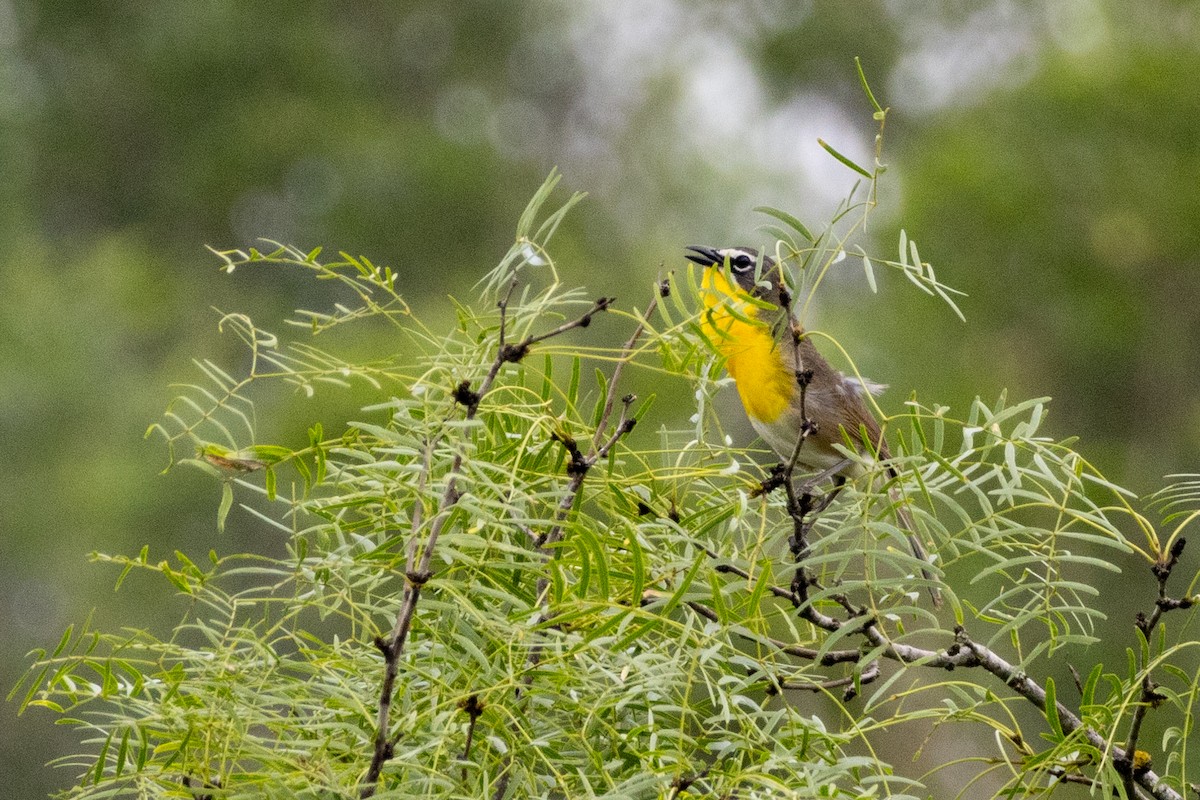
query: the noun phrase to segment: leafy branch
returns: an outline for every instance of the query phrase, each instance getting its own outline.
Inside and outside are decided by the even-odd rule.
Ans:
[[[918,779],[897,774],[876,751],[878,731],[958,724],[994,731],[1000,753],[934,753],[947,764],[961,757],[1012,769],[1006,797],[1046,796],[1066,782],[1128,797],[1179,798],[1191,775],[1184,750],[1200,696],[1185,670],[1189,615],[1170,613],[1193,602],[1169,591],[1183,569],[1183,532],[1198,517],[1196,479],[1186,476],[1144,502],[1105,478],[1073,445],[1044,436],[1045,400],[973,402],[965,414],[912,400],[886,423],[897,477],[870,463],[834,497],[785,463],[772,493],[751,454],[725,438],[719,372],[700,331],[685,279],[668,278],[641,314],[562,286],[544,237],[563,219],[530,204],[508,253],[484,280],[486,304],[456,304],[454,324],[432,332],[391,291],[387,272],[360,258],[323,265],[318,256],[288,250],[231,257],[234,263],[307,270],[334,292],[331,310],[298,314],[287,341],[237,314],[221,317],[252,355],[246,375],[208,363],[159,424],[172,446],[187,442],[229,493],[266,540],[260,552],[156,555],[96,555],[97,562],[182,608],[171,635],[77,625],[42,653],[12,693],[22,709],[40,709],[79,727],[80,751],[63,762],[79,776],[71,797],[261,797],[264,785],[282,796],[692,796],[927,797]],[[1145,561],[1158,581],[1158,602],[1137,621],[1140,651],[1118,675],[1098,663],[1080,677],[1077,704],[1037,670],[1098,640],[1095,595],[1127,560]],[[302,447],[258,442],[253,403],[263,391],[317,386],[328,379],[372,388],[368,405],[338,434],[313,424]],[[400,333],[403,354],[352,364],[299,338],[377,319]],[[912,591],[922,564],[908,552],[892,489],[936,545],[948,608],[936,614]],[[602,312],[631,320],[632,334],[608,348],[590,324]],[[652,416],[631,395],[649,383],[678,413]],[[1151,769],[1149,729],[1172,713],[1179,715]],[[822,692],[835,713],[817,716],[797,692]],[[1010,706],[1029,703],[1042,714],[1026,732]],[[1159,507],[1173,527],[1162,539],[1142,507]],[[565,345],[587,328],[588,346]],[[599,364],[591,385],[582,365]]]
[[[404,574],[406,583],[400,608],[388,638],[378,637],[373,642],[383,656],[385,665],[378,704],[377,727],[372,758],[363,781],[360,798],[374,797],[384,764],[394,756],[395,736],[390,733],[391,711],[398,671],[422,589],[432,576],[431,566],[437,543],[454,507],[462,496],[458,486],[465,458],[460,450],[455,456],[444,491],[423,541],[418,533],[421,529],[420,504],[415,505]],[[472,391],[470,381],[464,380],[456,388],[453,395],[455,401],[465,407],[464,420],[470,422],[476,418],[482,401],[489,393],[502,366],[507,363],[518,363],[527,356],[533,345],[577,328],[587,327],[596,313],[606,310],[613,302],[611,298],[601,297],[581,316],[544,333],[527,335],[515,345],[505,342],[505,314],[517,283],[514,279],[505,295],[499,302],[500,321],[496,354],[488,371],[477,389]],[[633,427],[622,419],[617,437]],[[428,468],[417,476],[422,487],[428,480]],[[591,463],[587,462],[577,478],[579,484]],[[579,489],[577,482],[569,496]]]

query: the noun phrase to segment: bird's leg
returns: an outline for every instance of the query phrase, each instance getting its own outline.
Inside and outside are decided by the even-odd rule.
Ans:
[[[840,460],[828,468],[812,476],[798,486],[800,495],[810,495],[813,489],[831,478],[834,480],[834,488],[826,501],[823,502],[818,511],[823,510],[837,495],[845,483],[845,478],[840,474],[852,463],[850,458]]]
[[[833,486],[822,498],[818,504],[810,508],[808,513],[817,515],[824,511],[833,502],[843,489],[846,483],[846,477],[840,474],[834,474],[832,477]],[[809,488],[810,484],[807,482],[802,488],[804,489],[802,497],[810,497]]]
[[[769,474],[751,494],[751,498],[764,495],[784,485],[790,478],[788,464],[780,463],[772,467]],[[798,487],[800,496],[809,496],[814,488],[829,479],[835,477],[851,464],[851,460],[847,458],[836,463],[832,466],[810,477]],[[828,500],[822,504],[819,510],[823,510],[837,495],[845,481],[843,478],[840,482],[835,480],[835,490]]]
[[[841,473],[850,463],[850,459],[844,459],[810,478],[798,486],[788,482],[788,492],[789,510],[792,516],[795,529],[791,542],[791,551],[797,561],[802,561],[807,555],[808,547],[807,543],[808,535],[815,521],[812,517],[821,513],[832,503],[845,485],[846,479]],[[814,488],[829,479],[833,480],[833,488],[816,504],[812,492]]]

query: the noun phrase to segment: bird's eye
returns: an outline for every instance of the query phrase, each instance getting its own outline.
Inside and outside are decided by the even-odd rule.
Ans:
[[[754,260],[746,254],[740,254],[731,260],[731,266],[732,270],[738,273],[744,273],[750,271],[754,266]]]

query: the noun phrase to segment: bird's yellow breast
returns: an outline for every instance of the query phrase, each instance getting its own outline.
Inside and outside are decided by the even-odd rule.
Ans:
[[[705,307],[701,322],[702,329],[727,359],[727,369],[734,381],[747,414],[754,420],[765,423],[774,423],[791,404],[796,387],[792,369],[785,363],[780,348],[774,338],[770,325],[758,318],[760,308],[749,302],[749,297],[741,288],[733,287],[718,268],[707,268],[703,275],[703,301]]]

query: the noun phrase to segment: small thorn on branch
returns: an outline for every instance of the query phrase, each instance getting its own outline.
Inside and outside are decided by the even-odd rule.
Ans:
[[[622,415],[613,440],[631,432],[637,424],[637,419],[627,416],[631,405],[636,401],[637,397],[634,393],[629,393],[620,398],[623,405]]]
[[[1074,665],[1068,662],[1067,664],[1068,668],[1072,675],[1073,680],[1077,690],[1082,697],[1083,694],[1083,684],[1081,676],[1078,670],[1074,666]]]

